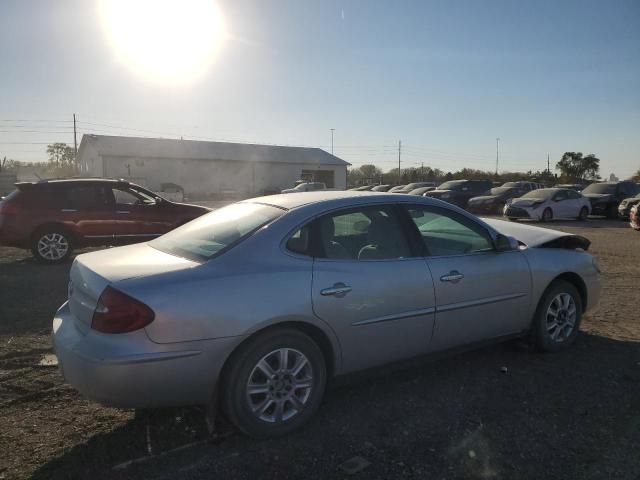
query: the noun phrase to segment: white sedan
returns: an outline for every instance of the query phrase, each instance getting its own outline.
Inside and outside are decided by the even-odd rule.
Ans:
[[[545,222],[555,219],[572,219],[585,220],[590,213],[591,209],[591,204],[589,200],[574,190],[558,188],[548,188],[535,190],[515,199],[506,205],[503,210],[504,216],[510,220],[523,219],[533,219]]]

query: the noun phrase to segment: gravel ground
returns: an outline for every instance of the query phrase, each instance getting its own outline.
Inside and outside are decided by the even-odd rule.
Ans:
[[[553,228],[579,233],[592,240],[591,251],[599,258],[604,274],[604,289],[600,305],[583,320],[583,333],[573,348],[560,354],[542,355],[519,350],[509,343],[442,359],[421,359],[342,378],[332,384],[319,413],[304,430],[275,441],[257,441],[244,437],[222,422],[220,436],[212,439],[206,435],[202,412],[196,409],[163,410],[145,414],[102,407],[84,399],[63,382],[55,367],[37,365],[44,355],[51,354],[50,325],[53,312],[65,300],[69,264],[48,267],[35,264],[24,251],[0,247],[0,451],[0,478],[184,479],[217,478],[344,478],[353,474],[355,478],[513,478],[640,479],[640,319],[636,299],[640,277],[638,250],[640,235],[619,222],[596,220],[583,223],[552,224]]]

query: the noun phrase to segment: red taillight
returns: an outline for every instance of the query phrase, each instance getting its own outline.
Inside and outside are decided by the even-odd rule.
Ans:
[[[140,329],[151,323],[154,320],[155,314],[148,306],[116,289],[108,286],[102,293],[98,301],[92,320],[91,328],[104,333],[125,333]]]
[[[21,209],[20,208],[17,204],[9,202],[0,202],[0,214],[12,215],[16,215],[20,213]]]

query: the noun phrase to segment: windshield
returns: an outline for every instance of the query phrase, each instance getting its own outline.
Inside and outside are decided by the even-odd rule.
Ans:
[[[520,197],[522,199],[548,199],[552,197],[557,190],[551,189],[537,189],[539,190],[534,190]]]
[[[438,187],[439,190],[454,190],[459,188],[466,181],[447,181],[449,182],[445,182]]]
[[[516,190],[513,188],[503,186],[501,187],[496,187],[491,189],[490,192],[491,195],[499,195],[507,193]]]
[[[252,203],[236,203],[220,209],[198,218],[150,242],[149,245],[157,249],[174,255],[201,261],[209,259],[229,247],[234,245],[264,225],[284,214],[284,210],[268,205]]]
[[[616,190],[616,184],[600,183],[596,183],[588,186],[581,192],[584,194],[615,194]]]

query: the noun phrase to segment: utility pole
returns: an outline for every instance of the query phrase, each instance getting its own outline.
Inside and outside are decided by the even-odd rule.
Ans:
[[[424,181],[424,162],[422,162],[421,165],[421,181]]]
[[[498,175],[499,157],[499,144],[500,138],[496,138],[496,165],[495,174]]]
[[[548,152],[547,159],[547,172],[550,173],[550,163],[549,154]]]
[[[76,115],[74,112],[73,117],[74,137],[74,160],[77,168],[78,165],[77,152],[77,139],[76,120]]]
[[[401,142],[399,139],[398,146],[398,185],[402,184],[401,183]]]
[[[334,133],[335,129],[333,128],[331,128],[331,153],[333,156],[334,152]]]

